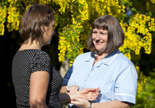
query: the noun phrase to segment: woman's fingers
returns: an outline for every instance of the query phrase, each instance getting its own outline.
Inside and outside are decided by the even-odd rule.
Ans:
[[[88,108],[90,105],[89,101],[85,99],[76,98],[76,100],[75,98],[72,102],[71,100],[71,103],[79,107],[86,108]]]
[[[69,87],[68,86],[66,87],[67,91],[69,91],[71,93],[75,93],[79,90],[79,86],[78,85],[74,85]]]
[[[71,91],[70,90],[68,86],[66,86],[67,92]]]

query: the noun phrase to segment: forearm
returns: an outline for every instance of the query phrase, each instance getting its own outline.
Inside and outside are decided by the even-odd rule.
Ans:
[[[48,106],[46,105],[35,105],[31,106],[31,108],[48,108]]]
[[[66,93],[59,93],[59,102],[61,103],[70,102],[73,98],[74,100],[74,94]]]
[[[67,94],[67,91],[66,86],[64,86],[60,89],[59,98],[59,102],[62,103],[69,102],[70,100],[70,96],[68,92]]]
[[[130,108],[131,104],[123,102],[121,102],[117,100],[113,100],[113,101],[106,102],[96,103],[92,103],[92,108]]]
[[[35,100],[37,101],[30,102],[30,107],[33,108],[48,108],[48,107],[45,102],[39,101]]]
[[[65,88],[68,86],[62,86],[60,90],[60,93],[67,93],[67,89]]]

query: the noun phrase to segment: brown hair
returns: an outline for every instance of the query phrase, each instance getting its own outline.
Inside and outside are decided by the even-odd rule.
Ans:
[[[31,44],[32,42],[32,41],[37,40],[40,44],[42,39],[43,39],[42,34],[43,30],[42,32],[41,27],[42,26],[44,30],[44,26],[49,26],[50,22],[52,22],[54,19],[54,12],[50,7],[40,4],[34,4],[32,5],[27,9],[22,17],[20,27],[20,35],[24,42],[24,43],[28,43],[28,39],[31,39]]]
[[[94,28],[106,30],[108,31],[108,40],[106,48],[104,52],[105,53],[110,53],[117,49],[123,44],[124,44],[124,37],[125,39],[124,33],[121,26],[120,25],[119,21],[114,17],[110,15],[104,15],[100,17],[93,21],[92,26],[92,28],[88,37],[88,40],[87,45],[90,50],[94,52],[95,51],[96,51],[95,47],[93,43],[92,37],[92,33]]]

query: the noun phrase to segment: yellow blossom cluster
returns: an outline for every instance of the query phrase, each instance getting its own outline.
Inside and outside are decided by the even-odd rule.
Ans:
[[[7,27],[9,32],[15,30],[17,31],[19,28],[19,24],[21,15],[20,14],[17,8],[17,5],[19,4],[16,4],[17,0],[8,0],[9,4],[8,11],[7,23]]]
[[[51,4],[52,0],[20,0],[20,2],[23,2],[25,4],[26,8],[26,11],[30,5],[31,7],[31,4],[40,3],[40,4],[44,4],[48,5]],[[19,1],[19,0],[15,0],[18,1]]]
[[[82,30],[83,32],[83,25],[82,25],[87,19],[88,21],[89,15],[88,4],[86,0],[78,0],[80,1],[72,0],[65,0],[67,1],[61,0],[57,0],[59,1],[54,1],[55,3],[60,5],[60,9],[59,10],[60,14],[64,14],[65,12],[69,10],[71,14],[71,16],[70,23],[63,27],[62,31],[63,32],[59,33],[59,44],[58,49],[60,50],[59,55],[59,61],[64,61],[64,58],[65,56],[69,58],[70,60],[70,64],[71,66],[73,62],[77,55],[82,54],[83,52],[83,48],[80,43],[80,35]],[[72,5],[69,5],[70,4]]]
[[[0,35],[4,35],[4,28],[5,30],[4,24],[6,20],[6,6],[2,7],[0,7]]]
[[[50,4],[51,2],[51,0],[39,0],[39,3],[42,4]]]
[[[93,1],[89,3],[89,7],[93,8],[88,10],[93,14],[97,14],[97,18],[98,17],[102,15],[109,14],[107,15],[112,15],[116,17],[120,16],[124,16],[123,15],[125,12],[125,5],[123,4],[121,5],[119,0],[91,0]],[[125,1],[127,0],[123,0]]]
[[[83,22],[89,19],[89,10],[87,0],[79,0],[79,10],[80,14],[76,17],[80,20],[81,20],[82,23]],[[79,22],[79,23],[80,23],[81,22]]]
[[[150,0],[150,3],[151,1],[154,5],[155,4],[155,0]]]
[[[65,60],[64,56],[65,57],[66,48],[67,50],[65,43],[66,45],[66,40],[63,36],[59,36],[59,43],[60,43],[62,44],[58,46],[58,50],[60,50],[59,55],[58,53],[59,59],[60,60],[64,61]]]
[[[53,0],[53,2],[54,2],[60,6],[59,12],[60,12],[61,14],[66,12],[65,11],[66,6],[68,3],[69,0]],[[67,7],[68,7],[69,6],[67,6]]]
[[[145,53],[150,54],[151,52],[151,48],[152,36],[150,32],[153,31],[155,31],[155,23],[153,18],[150,18],[150,16],[148,16],[140,14],[136,13],[138,14],[135,14],[134,16],[130,18],[129,23],[130,24],[125,23],[124,24],[122,20],[121,23],[121,25],[125,33],[125,38],[126,36],[124,43],[124,44],[120,49],[120,51],[124,52],[124,53],[128,53],[127,57],[130,58],[131,58],[130,51],[126,52],[125,52],[126,50],[127,49],[131,50],[135,52],[135,54],[139,55],[140,53],[140,49],[143,47],[145,49]]]
[[[75,24],[74,22],[75,25],[70,25],[72,26],[66,25],[68,26],[63,28],[63,32],[59,33],[59,41],[58,50],[60,51],[58,55],[59,55],[59,61],[64,61],[64,57],[68,57],[70,60],[70,66],[71,66],[74,60],[78,55],[83,53],[83,49],[80,44],[79,41],[79,33],[81,32],[77,31],[76,30],[81,28],[82,26],[81,27],[80,23]]]
[[[142,74],[144,73],[140,72],[139,68],[136,64],[135,66],[137,71],[138,76],[138,80],[137,91],[138,93],[141,92],[146,84],[146,77]]]

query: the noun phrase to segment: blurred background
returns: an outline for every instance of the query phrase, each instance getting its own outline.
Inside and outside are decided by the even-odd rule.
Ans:
[[[57,0],[57,2],[54,0],[45,0],[44,2],[40,0],[0,0],[0,15],[2,15],[0,22],[3,26],[0,25],[0,34],[1,32],[0,39],[0,70],[1,76],[0,74],[1,96],[2,101],[0,105],[5,107],[6,108],[10,108],[8,107],[15,108],[16,106],[14,88],[12,82],[11,68],[12,66],[12,60],[22,41],[19,34],[19,24],[16,23],[14,26],[18,26],[15,29],[10,26],[10,28],[8,25],[10,12],[9,14],[9,6],[11,5],[17,7],[17,9],[20,8],[19,15],[14,14],[18,16],[20,22],[20,20],[21,16],[26,8],[26,7],[32,3],[37,3],[50,4],[58,14],[56,17],[56,21],[57,21],[55,29],[56,33],[53,37],[51,41],[51,44],[43,47],[42,50],[46,51],[50,55],[51,59],[53,65],[56,69],[62,76],[63,77],[67,70],[74,60],[77,55],[82,54],[75,49],[71,52],[75,51],[76,55],[73,56],[75,57],[71,57],[71,53],[65,52],[64,60],[60,60],[61,55],[60,51],[62,49],[57,47],[63,47],[63,45],[61,45],[60,38],[66,35],[65,34],[60,34],[59,32],[63,32],[63,28],[61,28],[68,25],[64,25],[65,21],[62,19],[67,17],[68,14],[65,15],[63,14],[68,12],[68,10],[62,14],[61,11],[63,12],[63,10],[60,11],[61,7],[61,4],[56,3],[59,2],[63,3],[62,0]],[[155,52],[155,22],[151,21],[154,23],[151,23],[154,28],[150,30],[149,28],[149,34],[151,34],[152,39],[151,42],[151,51],[150,53],[146,53],[146,51],[145,47],[141,47],[140,51],[139,49],[139,54],[135,54],[135,52],[128,48],[130,52],[131,58],[135,65],[139,65],[137,70],[140,74],[139,78],[141,78],[139,83],[141,88],[139,88],[140,90],[137,95],[137,105],[133,106],[136,108],[155,108]],[[111,5],[115,2],[117,2],[121,7],[121,5],[125,6],[125,10],[124,14],[119,14],[122,15],[122,16],[119,21],[127,21],[132,18],[132,16],[136,14],[137,13],[143,15],[149,16],[153,19],[155,19],[155,0],[112,0]],[[87,35],[90,30],[91,23],[96,17],[92,18],[91,17],[89,21],[85,20],[87,24],[88,22],[89,27],[88,32],[85,33],[85,34],[87,38]],[[86,48],[85,48],[83,43],[77,44],[79,45],[79,49],[78,50],[82,48],[82,52],[85,52],[90,51]],[[6,16],[3,15],[3,9],[6,8]],[[86,2],[84,3],[88,3],[94,1],[92,0],[85,0]],[[93,2],[96,3],[101,3],[101,0],[97,0]],[[80,36],[83,36],[83,31],[80,31],[81,29],[78,30],[81,32]],[[145,25],[147,29],[149,24],[149,23],[147,22],[148,24],[145,24]],[[142,38],[145,36],[138,33]],[[80,22],[79,22],[81,25],[86,23]],[[108,0],[102,0],[103,3]],[[100,16],[103,14],[99,14],[96,16]],[[130,21],[129,20],[128,25],[129,26],[130,25]],[[82,42],[84,40],[80,38],[79,38]],[[134,44],[131,41],[130,45]],[[70,6],[71,2],[67,4]],[[75,0],[69,0],[73,2]],[[76,7],[76,3],[74,7],[75,9]],[[65,32],[68,33],[67,35],[72,33]],[[66,4],[66,9],[68,9],[67,6]],[[75,36],[79,35],[80,34],[76,34]],[[70,31],[74,29],[69,29]],[[53,3],[52,5],[49,3]],[[96,6],[96,4],[92,5]],[[88,9],[90,8],[92,7],[88,7]],[[12,11],[13,13],[13,9],[12,7]],[[63,26],[60,24],[64,24]],[[72,41],[76,41],[78,40],[74,40]],[[105,14],[108,14],[108,10],[107,13]],[[85,40],[87,40],[86,37]],[[138,30],[137,28],[136,31]]]

